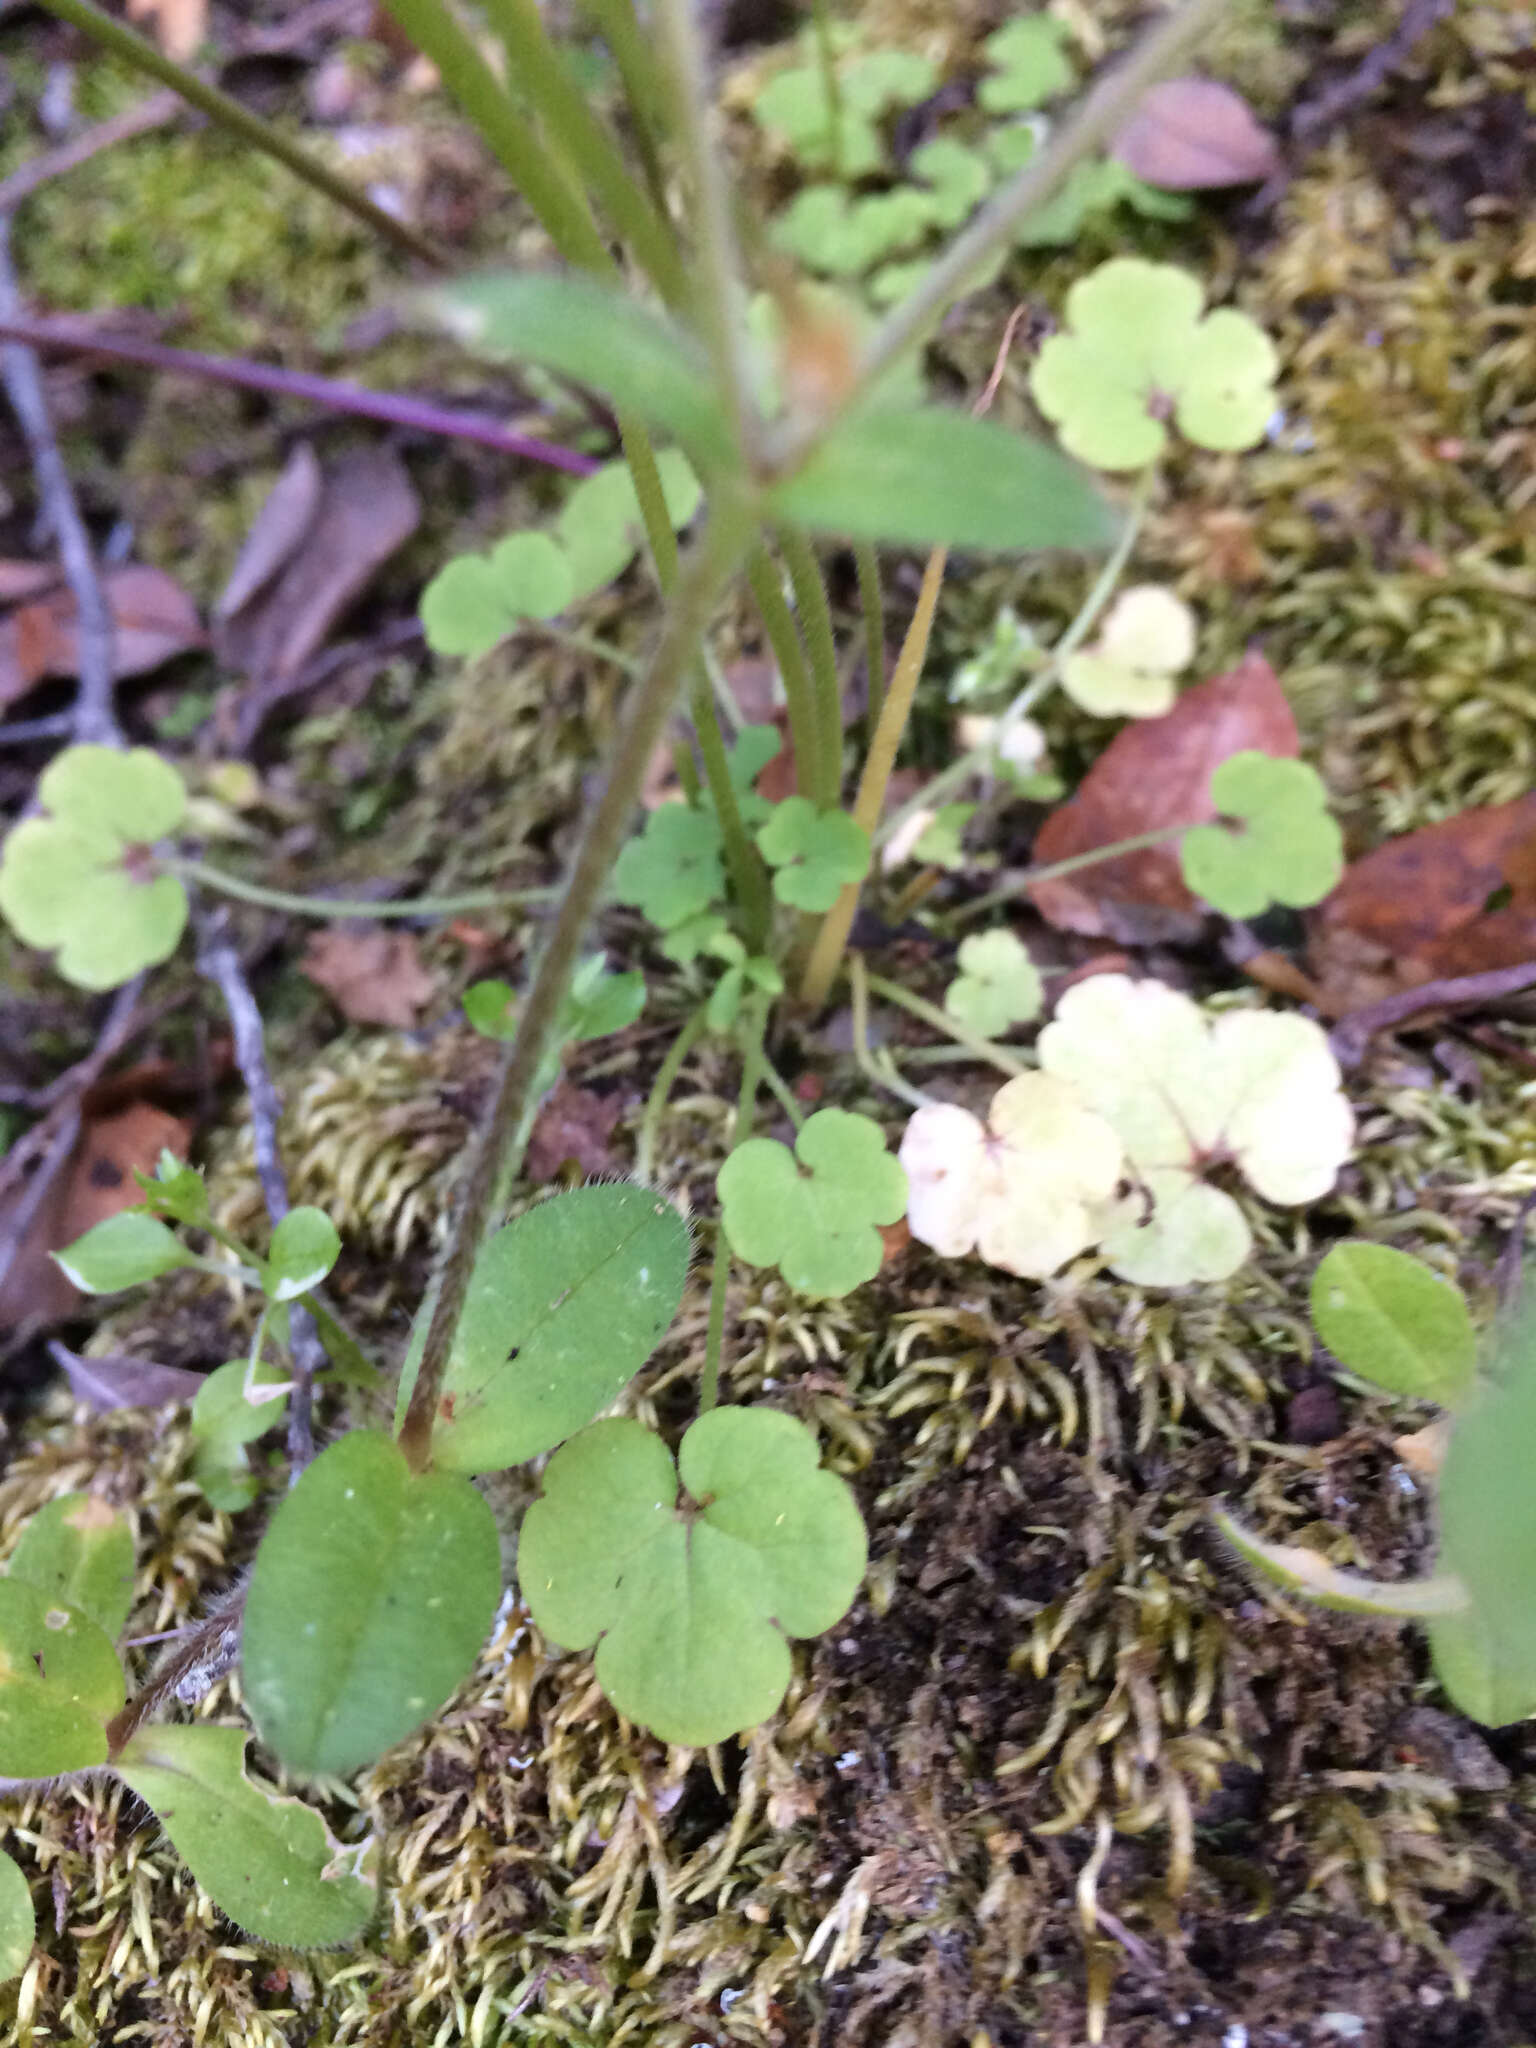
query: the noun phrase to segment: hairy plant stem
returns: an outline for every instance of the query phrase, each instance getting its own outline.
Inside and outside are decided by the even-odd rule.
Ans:
[[[178,92],[183,99],[223,127],[280,162],[302,180],[343,206],[376,233],[412,256],[440,269],[447,259],[431,241],[375,203],[321,160],[242,104],[163,53],[151,41],[120,22],[90,0],[38,0],[47,12],[90,35],[117,57]]]
[[[750,1136],[757,1093],[764,1069],[764,1039],[769,1003],[768,997],[757,991],[743,1005],[739,1034],[743,1049],[743,1063],[730,1148],[732,1152]],[[718,1221],[713,1257],[709,1311],[699,1405],[701,1414],[717,1406],[730,1252],[722,1219]]]
[[[198,860],[175,854],[156,857],[157,870],[206,887],[233,898],[263,907],[321,920],[360,918],[382,920],[454,915],[475,910],[529,906],[556,900],[561,891],[553,886],[513,891],[484,889],[390,901],[349,898],[325,898],[277,890],[244,880]]]
[[[635,687],[604,790],[588,819],[565,886],[560,909],[541,949],[515,1037],[508,1048],[462,1191],[453,1236],[436,1288],[416,1376],[399,1434],[401,1448],[414,1469],[425,1469],[441,1382],[496,1186],[503,1172],[509,1140],[524,1126],[583,940],[633,816],[653,752],[663,737],[682,685],[692,671],[711,611],[742,562],[757,520],[756,505],[745,497],[718,491],[706,526],[686,565],[645,679]]]
[[[877,729],[884,698],[885,676],[884,606],[878,553],[873,543],[858,543],[854,550],[864,627],[867,688],[866,727],[870,734]]]
[[[999,717],[997,729],[985,742],[961,755],[928,781],[878,826],[876,845],[886,844],[919,810],[934,810],[947,801],[973,776],[987,772],[1009,727],[1024,719],[1057,683],[1068,658],[1086,640],[1115,591],[1139,537],[1151,500],[1157,472],[1154,464],[1140,474],[1122,530],[1110,555],[1105,559],[1079,609],[1050,652],[1043,668],[1021,689]]]
[[[670,219],[653,205],[645,190],[634,181],[609,130],[593,113],[547,33],[537,0],[483,0],[485,14],[505,46],[513,73],[550,134],[566,154],[577,174],[597,197],[630,250],[669,305],[682,305],[687,293],[686,278]]]
[[[797,787],[813,797],[822,786],[820,728],[809,668],[794,617],[784,596],[777,565],[765,544],[759,542],[749,556],[746,571],[748,584],[764,628],[785,695]]]
[[[947,549],[934,549],[927,562],[914,613],[897,660],[863,768],[852,814],[872,842],[924,662],[947,561]],[[824,919],[808,957],[801,985],[801,1001],[817,1009],[827,1000],[857,909],[862,885],[848,884]]]
[[[772,894],[766,864],[744,827],[711,688],[701,665],[696,667],[690,694],[690,708],[704,770],[705,784],[720,827],[725,864],[735,893],[743,924],[743,935],[750,953],[762,952],[767,945],[772,923]]]
[[[803,533],[789,528],[779,535],[809,656],[818,725],[819,787],[806,791],[823,810],[837,807],[841,795],[843,734],[841,695],[834,630],[824,579],[813,545]]]
[[[597,25],[619,70],[633,125],[634,137],[654,207],[666,219],[670,212],[661,148],[668,132],[665,111],[665,92],[652,50],[646,43],[631,0],[582,0],[583,11]]]

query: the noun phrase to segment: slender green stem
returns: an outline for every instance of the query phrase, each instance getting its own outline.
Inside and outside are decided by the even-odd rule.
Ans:
[[[583,631],[546,620],[529,620],[522,629],[577,652],[587,653],[605,661],[632,677],[644,673],[644,663],[626,651]]]
[[[914,1109],[926,1108],[934,1100],[901,1079],[888,1055],[882,1064],[869,1043],[869,1013],[867,975],[862,955],[853,951],[846,956],[846,966],[850,985],[853,1047],[856,1063],[875,1085],[895,1095]]]
[[[763,1069],[763,1043],[769,999],[759,994],[749,999],[743,1009],[741,1036],[744,1049],[743,1064],[730,1150],[735,1151],[751,1134],[756,1097]],[[707,1412],[717,1404],[730,1252],[723,1224],[717,1221],[705,1356],[701,1375],[700,1412]]]
[[[753,397],[745,346],[745,298],[740,257],[730,210],[730,182],[708,133],[712,101],[693,0],[655,0],[654,19],[667,71],[672,105],[671,135],[690,181],[695,238],[692,308],[694,320],[707,343],[715,375],[715,388],[728,407],[735,426],[736,443],[750,469],[755,461],[761,438],[761,420]]]
[[[874,545],[866,542],[855,546],[855,557],[864,626],[867,681],[866,726],[871,734],[877,729],[884,698],[885,678],[884,608],[878,553]]]
[[[843,741],[841,690],[832,617],[823,576],[813,545],[802,531],[786,528],[779,536],[789,573],[809,658],[817,710],[821,780],[815,791],[807,791],[823,810],[834,808],[840,802]]]
[[[777,565],[765,545],[758,544],[747,560],[747,580],[784,688],[797,783],[801,791],[814,797],[822,786],[820,727],[810,673],[793,615],[784,596]]]
[[[240,878],[197,860],[176,855],[157,856],[157,869],[237,899],[263,907],[317,919],[366,918],[380,920],[449,916],[476,910],[519,907],[556,901],[562,891],[552,887],[518,890],[481,889],[391,901],[305,895],[273,889]]]
[[[1029,1064],[935,1005],[883,977],[869,974],[867,978],[869,990],[923,1021],[981,1060],[1012,1077],[1032,1071]]]
[[[652,755],[662,739],[684,682],[692,670],[710,613],[745,557],[758,516],[755,504],[727,489],[716,491],[707,523],[680,581],[647,674],[634,690],[604,790],[586,823],[555,918],[545,941],[465,1179],[455,1232],[435,1290],[415,1378],[399,1433],[400,1446],[415,1470],[427,1466],[439,1392],[483,1230],[511,1138],[524,1130],[580,949],[637,805]]]
[[[495,75],[475,41],[442,0],[384,0],[388,11],[438,70],[443,83],[502,164],[561,255],[575,265],[612,279],[618,270],[594,224],[582,193],[543,147],[529,121]]]
[[[691,692],[691,712],[703,764],[705,783],[720,826],[725,864],[741,911],[744,939],[750,952],[761,952],[766,946],[772,922],[772,893],[766,865],[743,824],[712,693],[700,664]]]
[[[680,305],[686,296],[685,275],[670,221],[656,211],[645,191],[633,179],[611,134],[591,109],[545,29],[537,0],[483,0],[486,14],[504,44],[515,76],[540,118],[591,191],[595,193],[630,250],[669,304]]]
[[[155,44],[111,16],[91,0],[39,0],[49,13],[92,36],[114,55],[170,87],[216,123],[278,161],[309,185],[336,201],[376,233],[409,254],[438,268],[447,258],[430,240],[379,206],[320,159],[239,102],[159,50]]]
[[[805,1120],[805,1114],[790,1088],[767,1055],[764,1050],[761,1054],[761,1077],[777,1100],[793,1128],[798,1133]]]
[[[1117,587],[1141,531],[1156,481],[1155,464],[1142,472],[1114,549],[1101,567],[1080,607],[1052,650],[1044,666],[1015,697],[999,718],[997,729],[987,740],[950,763],[880,824],[876,834],[876,846],[886,844],[920,810],[935,810],[954,796],[972,776],[985,774],[996,757],[1003,733],[1033,710],[1059,679],[1068,657],[1085,641]]]
[[[621,443],[635,489],[651,557],[663,596],[670,596],[676,585],[679,555],[677,539],[650,437],[643,423],[627,411],[618,415]]]
[[[689,1016],[675,1037],[656,1075],[644,1109],[636,1143],[635,1176],[642,1184],[653,1185],[655,1159],[662,1117],[687,1057],[707,1026],[707,997]]]
[[[632,119],[635,144],[642,162],[654,207],[666,219],[670,214],[660,147],[667,134],[664,88],[651,50],[643,37],[631,0],[581,0],[585,11],[599,28],[618,67]]]
[[[691,747],[684,736],[674,737],[672,745],[672,756],[674,769],[685,800],[692,805],[698,800],[702,790],[697,763]]]
[[[1072,856],[1024,870],[996,889],[959,907],[945,922],[953,924],[969,921],[991,909],[1013,900],[1036,884],[1057,879],[1086,868],[1181,837],[1201,821],[1192,820],[1158,828]]]

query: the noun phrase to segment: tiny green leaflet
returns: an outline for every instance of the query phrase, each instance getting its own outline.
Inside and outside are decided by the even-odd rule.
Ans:
[[[1471,1390],[1476,1366],[1477,1338],[1461,1289],[1421,1262],[1394,1247],[1353,1239],[1333,1247],[1320,1262],[1311,1284],[1311,1316],[1321,1340],[1346,1369],[1399,1396],[1454,1406]]]
[[[776,1265],[792,1287],[811,1296],[841,1296],[876,1274],[884,1252],[878,1225],[895,1223],[905,1212],[908,1191],[905,1171],[888,1150],[881,1127],[867,1117],[833,1108],[815,1113],[802,1127],[793,1152],[775,1139],[751,1138],[734,1149],[720,1170],[717,1182],[726,1237],[733,1251],[752,1266]]]
[[[1211,800],[1218,812],[1241,828],[1234,831],[1224,823],[1197,825],[1185,833],[1180,843],[1181,870],[1188,889],[1231,918],[1254,918],[1275,903],[1303,909],[1319,902],[1335,888],[1343,871],[1343,840],[1340,828],[1327,809],[1327,791],[1315,770],[1303,762],[1246,749],[1225,759],[1211,775]]]
[[[863,1522],[846,1483],[820,1468],[816,1439],[796,1419],[766,1408],[724,1407],[701,1416],[683,1437],[676,1466],[662,1441],[634,1420],[616,1418],[593,1424],[554,1455],[544,1475],[544,1494],[524,1519],[519,1548],[520,1588],[541,1631],[568,1649],[597,1644],[596,1676],[613,1705],[667,1741],[701,1746],[750,1728],[776,1711],[791,1675],[788,1638],[818,1635],[845,1613],[863,1576],[867,1552]]]

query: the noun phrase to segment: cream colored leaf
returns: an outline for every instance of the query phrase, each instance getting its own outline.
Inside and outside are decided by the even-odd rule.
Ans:
[[[1137,585],[1124,590],[1106,615],[1096,643],[1068,657],[1062,671],[1063,686],[1082,707],[1098,715],[1161,716],[1171,708],[1177,695],[1176,678],[1193,659],[1196,636],[1194,614],[1174,593],[1158,585]]]
[[[1097,1219],[1102,1249],[1116,1275],[1137,1285],[1167,1287],[1222,1280],[1241,1267],[1251,1251],[1251,1233],[1240,1208],[1231,1196],[1199,1179],[1193,1172],[1158,1167],[1143,1175],[1144,1184],[1100,1213]]]
[[[959,1105],[931,1104],[917,1110],[909,1121],[899,1149],[899,1159],[909,1179],[907,1221],[914,1237],[946,1256],[959,1257],[975,1248],[980,1212],[991,1177],[986,1129],[977,1117]]]
[[[1269,1201],[1294,1205],[1321,1197],[1329,1191],[1353,1147],[1354,1119],[1342,1089],[1338,1066],[1321,1026],[1296,1014],[1244,1010],[1222,1016],[1213,1029],[1212,1088],[1224,1097],[1221,1112],[1222,1141],[1252,1187]]]

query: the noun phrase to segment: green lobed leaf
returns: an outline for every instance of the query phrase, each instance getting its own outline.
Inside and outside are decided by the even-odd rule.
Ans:
[[[154,1724],[139,1729],[115,1765],[120,1776],[156,1815],[197,1882],[235,1924],[256,1939],[302,1950],[338,1946],[358,1939],[377,1910],[377,1887],[370,1874],[372,1843],[344,1846],[331,1835],[320,1815],[302,1801],[248,1777],[245,1768],[246,1732],[232,1727]]]
[[[794,795],[775,805],[766,823],[756,833],[757,846],[774,870],[773,893],[780,900],[802,910],[821,912],[831,909],[846,885],[861,880],[869,870],[872,849],[868,833],[842,810],[819,811],[809,798]]]
[[[884,1248],[877,1225],[893,1223],[905,1213],[908,1189],[905,1171],[888,1151],[881,1127],[866,1117],[834,1108],[811,1115],[800,1131],[794,1152],[774,1139],[750,1138],[729,1154],[717,1177],[723,1224],[731,1249],[751,1266],[776,1265],[793,1288],[812,1296],[842,1296],[869,1279],[879,1270]]]
[[[124,1703],[125,1689],[122,1667],[107,1635],[88,1617],[53,1600],[42,1590],[12,1575],[0,1580],[0,1778],[39,1779],[89,1768],[105,1762],[107,1755],[106,1723]]]
[[[684,804],[667,803],[650,813],[641,834],[626,843],[613,870],[613,891],[618,900],[635,906],[663,931],[703,911],[724,895],[725,882],[720,827],[713,814]]]
[[[989,1038],[1038,1017],[1043,1003],[1043,982],[1027,949],[1013,932],[1001,928],[962,940],[957,957],[961,973],[946,989],[943,1006],[954,1016]]]
[[[106,1219],[53,1257],[73,1284],[88,1294],[110,1294],[154,1279],[174,1270],[194,1266],[198,1263],[165,1224],[145,1214],[129,1209]]]
[[[25,1875],[10,1856],[0,1852],[0,1983],[14,1979],[27,1968],[35,1938],[36,1924],[30,1890]]]
[[[614,1705],[667,1741],[701,1746],[752,1727],[773,1713],[782,1699],[791,1671],[787,1637],[820,1634],[846,1611],[863,1575],[868,1550],[862,1520],[846,1483],[820,1469],[816,1440],[797,1420],[771,1409],[727,1407],[703,1415],[682,1438],[676,1472],[661,1441],[634,1420],[616,1419],[595,1424],[556,1453],[544,1475],[544,1494],[524,1519],[519,1552],[520,1587],[540,1630],[569,1648],[597,1643],[596,1676]]]
[[[135,1567],[134,1539],[127,1519],[99,1495],[75,1491],[51,1500],[29,1518],[7,1565],[7,1574],[38,1589],[51,1604],[73,1608],[95,1624],[109,1639],[115,1639],[125,1624],[132,1604]]]
[[[334,1225],[324,1211],[314,1207],[300,1207],[292,1210],[275,1226],[262,1272],[263,1289],[273,1302],[294,1301],[320,1283],[331,1270],[340,1254],[341,1242]]]
[[[529,618],[547,619],[566,609],[575,595],[574,577],[565,550],[539,531],[510,534],[487,554],[470,553],[452,559],[425,585],[419,609],[428,645],[440,654],[474,656],[488,652]]]
[[[1311,1284],[1311,1315],[1319,1337],[1345,1368],[1397,1395],[1453,1407],[1471,1391],[1476,1365],[1476,1336],[1464,1295],[1456,1285],[1414,1258],[1390,1246],[1352,1240],[1332,1247],[1318,1266]]]
[[[624,293],[585,276],[556,272],[496,271],[439,285],[423,296],[425,306],[467,346],[485,354],[534,362],[604,393],[618,405],[674,438],[701,470],[732,466],[731,430],[715,397],[707,360],[692,339]]]
[[[687,1226],[668,1200],[630,1182],[572,1189],[538,1205],[492,1236],[479,1253],[448,1364],[433,1442],[433,1460],[448,1471],[483,1472],[518,1464],[558,1444],[615,1399],[664,1334],[680,1302],[690,1251]]]
[[[1326,788],[1313,768],[1299,761],[1245,749],[1224,759],[1211,776],[1211,800],[1219,812],[1241,828],[1235,831],[1222,822],[1195,826],[1180,841],[1181,871],[1190,890],[1231,918],[1255,917],[1275,903],[1303,909],[1319,902],[1335,888],[1343,871],[1343,837],[1329,810]]]
[[[998,552],[1053,548],[1099,551],[1113,544],[1119,520],[1084,472],[1049,447],[995,423],[934,406],[878,406],[851,415],[772,496],[774,516],[812,532],[912,546],[941,545]]]
[[[562,1040],[583,1041],[608,1036],[633,1024],[643,1012],[646,996],[645,976],[636,969],[616,974],[609,971],[601,953],[585,959],[577,968],[561,1010],[559,1033]]]
[[[467,1675],[494,1617],[501,1590],[499,1542],[490,1508],[469,1482],[449,1472],[413,1473],[397,1446],[381,1433],[361,1429],[344,1436],[315,1459],[281,1503],[259,1548],[247,1597],[242,1636],[242,1681],[248,1706],[262,1738],[289,1769],[343,1774],[375,1759],[437,1711]]]
[[[1220,1532],[1246,1562],[1282,1589],[1302,1595],[1316,1605],[1334,1611],[1378,1617],[1422,1619],[1459,1613],[1467,1607],[1465,1589],[1450,1575],[1392,1582],[1375,1580],[1334,1567],[1319,1553],[1303,1546],[1268,1543],[1227,1513],[1215,1516]]]
[[[992,69],[977,87],[977,101],[984,110],[996,114],[1024,112],[1040,106],[1072,84],[1075,74],[1062,46],[1066,31],[1061,23],[1044,13],[1017,18],[985,39],[981,47]]]

